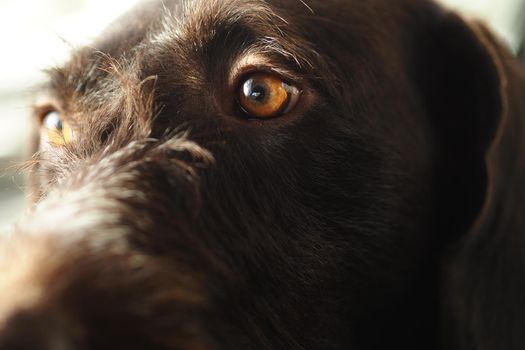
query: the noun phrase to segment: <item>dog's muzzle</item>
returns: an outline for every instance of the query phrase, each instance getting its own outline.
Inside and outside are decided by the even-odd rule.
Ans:
[[[199,209],[199,172],[212,163],[211,154],[183,136],[176,136],[165,141],[149,140],[134,142],[114,152],[107,148],[90,162],[79,166],[78,170],[57,182],[55,186],[13,230],[0,245],[0,349],[100,349],[113,348],[111,343],[127,349],[149,348],[154,345],[150,335],[165,327],[179,330],[162,335],[167,339],[155,339],[155,343],[169,343],[175,337],[193,349],[195,339],[203,339],[194,318],[202,311],[205,293],[191,269],[180,267],[169,245],[187,244],[187,221]],[[178,315],[176,320],[165,317],[150,317],[158,313]]]

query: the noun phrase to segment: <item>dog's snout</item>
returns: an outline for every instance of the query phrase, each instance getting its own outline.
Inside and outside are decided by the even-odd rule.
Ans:
[[[0,350],[31,350],[35,349],[50,350],[68,350],[76,349],[80,350],[85,349],[80,343],[82,336],[79,328],[69,320],[65,319],[64,315],[60,315],[59,310],[47,312],[43,312],[39,310],[28,310],[24,311],[20,311],[10,317],[8,322],[0,335]]]
[[[82,340],[88,336],[92,343],[87,348],[105,349],[110,347],[103,334],[124,334],[126,327],[148,330],[142,323],[154,309],[165,303],[171,308],[184,305],[181,309],[198,308],[203,299],[198,282],[181,272],[176,259],[155,253],[157,241],[156,232],[167,232],[155,218],[163,217],[162,224],[174,228],[172,242],[177,242],[176,222],[188,217],[198,203],[199,171],[209,165],[212,159],[210,153],[184,137],[178,136],[165,141],[149,140],[132,143],[118,151],[105,153],[58,183],[15,228],[7,243],[1,245],[0,266],[3,276],[0,285],[1,294],[11,296],[0,300],[0,349],[83,349]],[[119,340],[119,344],[129,343],[128,349],[148,348],[151,344],[143,343],[148,334],[142,334],[134,341],[127,336]],[[178,194],[173,197],[164,195],[169,186],[175,187],[169,192]],[[180,337],[190,337],[183,326]],[[85,333],[97,329],[97,337]],[[187,311],[171,310],[184,315]]]
[[[66,241],[57,235],[53,237],[21,233],[0,254],[0,269],[4,275],[0,286],[2,295],[8,295],[5,291],[10,291],[10,297],[0,299],[0,350],[31,350],[36,349],[51,350],[114,349],[116,344],[127,349],[145,349],[169,343],[174,336],[188,343],[188,348],[204,348],[189,346],[199,339],[200,321],[207,309],[207,296],[195,272],[175,261],[153,256],[142,251],[122,237],[102,240],[89,235],[73,241]],[[151,336],[158,329],[170,329],[165,338],[152,340]],[[167,316],[151,323],[151,315],[160,314],[178,315],[176,319]],[[128,333],[130,329],[136,330],[132,334]]]
[[[3,276],[0,286],[0,291],[4,297],[0,299],[0,349],[4,350],[19,349],[23,350],[36,349],[70,349],[69,343],[74,337],[75,328],[73,319],[68,319],[68,312],[62,307],[66,304],[58,303],[54,300],[58,290],[62,288],[59,283],[53,282],[53,275],[66,274],[66,265],[60,266],[59,261],[65,254],[59,253],[61,248],[65,248],[65,243],[47,236],[28,235],[17,232],[17,237],[3,242],[0,249],[0,266]]]

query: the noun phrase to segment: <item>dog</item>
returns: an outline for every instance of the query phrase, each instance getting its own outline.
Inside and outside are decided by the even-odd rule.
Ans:
[[[129,349],[413,349],[504,350],[525,348],[525,224],[522,205],[525,201],[525,72],[518,61],[481,22],[469,21],[429,0],[305,0],[154,0],[139,5],[108,28],[91,46],[76,50],[67,64],[49,70],[49,80],[42,88],[34,110],[33,159],[27,164],[31,209],[0,244],[0,349]]]

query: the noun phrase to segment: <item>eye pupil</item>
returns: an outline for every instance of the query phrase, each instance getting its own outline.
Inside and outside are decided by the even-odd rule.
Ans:
[[[259,101],[263,100],[265,96],[265,92],[263,88],[261,87],[256,87],[250,95],[250,98],[254,100]]]
[[[256,84],[253,78],[249,79],[244,83],[243,88],[243,95],[247,97],[249,99],[255,102],[263,102],[267,94],[266,89],[266,87],[260,84]]]

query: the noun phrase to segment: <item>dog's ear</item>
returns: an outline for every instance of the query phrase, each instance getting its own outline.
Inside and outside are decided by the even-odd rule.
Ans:
[[[425,52],[418,63],[421,86],[433,126],[436,131],[438,175],[436,188],[439,192],[436,210],[441,216],[436,226],[448,240],[449,245],[443,261],[442,282],[445,349],[525,349],[525,224],[525,158],[522,154],[525,147],[525,73],[519,62],[482,24],[466,22],[453,13],[440,12],[433,17],[430,42],[423,44]]]
[[[413,46],[415,60],[411,65],[427,112],[430,128],[434,131],[435,139],[434,157],[436,161],[436,177],[434,187],[438,189],[435,211],[439,212],[440,221],[436,223],[440,228],[441,240],[451,240],[459,238],[479,215],[485,199],[488,185],[486,155],[494,140],[503,117],[506,97],[503,90],[505,82],[500,59],[492,42],[487,38],[482,25],[467,23],[457,14],[434,8],[419,20],[423,23],[413,32],[415,36]]]

